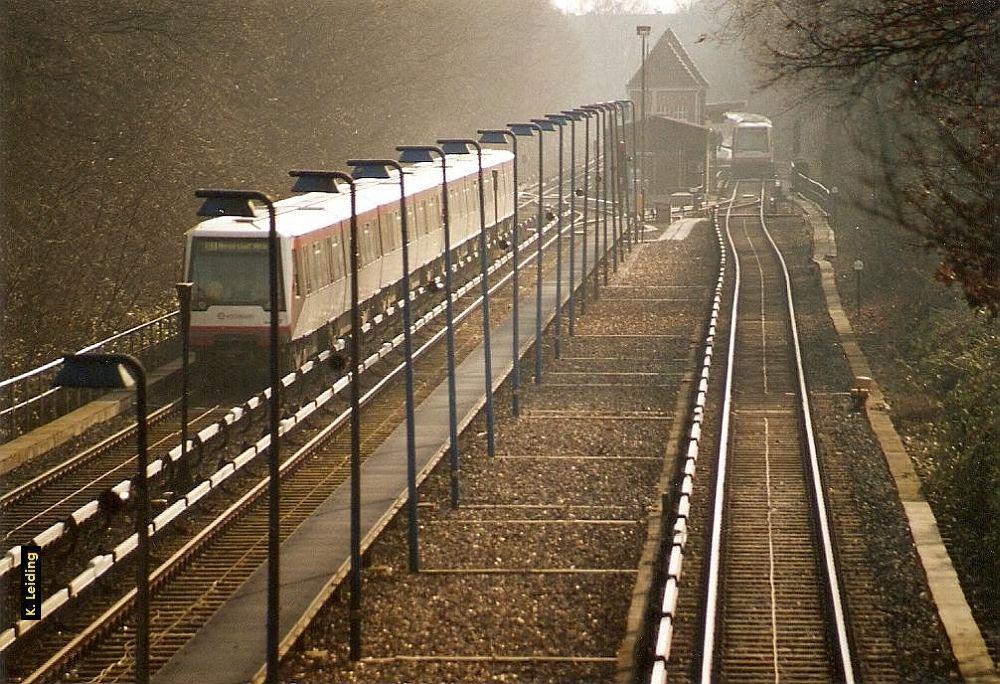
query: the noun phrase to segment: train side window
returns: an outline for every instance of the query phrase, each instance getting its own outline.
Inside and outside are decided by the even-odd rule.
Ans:
[[[308,260],[305,254],[305,248],[301,247],[295,251],[295,260],[297,279],[298,296],[308,295],[310,292],[310,283],[308,275]]]
[[[339,236],[334,242],[335,254],[335,266],[340,278],[345,278],[347,273],[349,263],[348,258],[348,249],[350,245],[349,240],[349,232],[342,229]]]
[[[324,256],[324,241],[318,239],[313,246],[313,255],[314,271],[318,281],[317,286],[321,287],[330,283],[330,272],[328,260]]]
[[[430,230],[433,231],[437,231],[440,226],[440,213],[437,208],[437,198],[433,196],[429,198],[429,208]]]
[[[412,203],[407,207],[407,222],[408,242],[412,242],[413,237],[413,233],[416,229],[415,221],[416,219]]]
[[[496,223],[496,205],[494,201],[496,198],[495,193],[495,185],[493,173],[491,172],[485,177],[485,200],[487,207],[487,215],[491,223]]]
[[[378,229],[378,224],[376,220],[372,224],[371,236],[372,244],[372,252],[375,259],[379,259],[382,255],[382,247],[381,236]]]
[[[384,242],[380,224],[380,220],[377,214],[375,215],[373,223],[373,238],[376,257],[380,258],[382,254],[389,252],[391,248],[390,245]]]
[[[393,228],[393,222],[392,218],[393,214],[387,213],[380,215],[380,230],[383,252],[388,253],[398,248],[398,239]]]
[[[312,292],[314,283],[314,277],[311,260],[311,251],[309,246],[304,246],[300,251],[302,258],[303,271],[305,282],[305,294],[309,294]]]
[[[373,249],[373,243],[371,233],[371,225],[369,221],[364,224],[361,240],[360,260],[363,265],[366,265],[370,263],[374,260]]]
[[[342,254],[339,248],[339,242],[331,237],[326,239],[328,267],[332,283],[341,279],[342,275],[342,270],[341,266],[342,262]]]

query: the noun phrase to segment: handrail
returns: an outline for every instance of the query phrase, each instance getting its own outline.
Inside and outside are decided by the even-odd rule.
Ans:
[[[84,404],[90,394],[85,391],[51,387],[51,381],[62,364],[62,359],[55,359],[26,372],[0,381],[0,442],[10,441],[38,426],[67,413]],[[143,362],[160,362],[163,354],[178,337],[176,321],[179,312],[175,310],[84,347],[77,353],[84,353],[109,349],[115,349],[141,355]]]
[[[803,170],[801,165],[792,162],[791,168],[792,174],[792,190],[801,194],[816,202],[828,214],[834,214],[832,204],[835,193],[819,181],[807,175],[808,167]]]
[[[175,310],[167,314],[146,322],[85,347],[75,352],[79,354],[92,352],[106,345],[140,330],[160,323],[178,315],[179,311]],[[0,389],[29,378],[48,370],[55,368],[64,361],[60,358],[16,376],[0,381]]]

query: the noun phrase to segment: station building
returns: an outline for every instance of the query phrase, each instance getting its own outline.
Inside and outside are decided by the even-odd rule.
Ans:
[[[644,168],[646,183],[647,204],[651,207],[669,205],[671,194],[698,189],[700,193],[712,188],[712,170],[715,148],[712,132],[707,125],[708,107],[705,100],[709,85],[673,31],[667,28],[647,55],[645,80],[646,102],[645,144],[646,154]],[[642,91],[642,67],[628,81],[627,90],[637,109],[641,113]]]

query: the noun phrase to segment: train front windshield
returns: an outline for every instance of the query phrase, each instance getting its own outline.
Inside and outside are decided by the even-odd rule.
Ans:
[[[195,237],[192,242],[191,257],[188,277],[194,284],[192,308],[196,310],[205,310],[211,306],[258,306],[269,310],[268,240],[264,238],[219,238]],[[282,292],[279,260],[279,310],[284,310],[284,300]]]
[[[739,128],[737,132],[736,148],[741,151],[748,152],[769,152],[768,135],[768,131],[764,128]]]

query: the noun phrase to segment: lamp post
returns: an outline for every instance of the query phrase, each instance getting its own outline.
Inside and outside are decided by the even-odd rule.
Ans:
[[[644,226],[641,221],[638,208],[638,149],[636,145],[637,126],[636,123],[635,103],[629,99],[617,100],[623,107],[628,106],[630,110],[632,146],[632,163],[631,167],[632,175],[632,215],[633,227],[638,235],[638,241],[644,241]],[[632,239],[636,239],[634,234]]]
[[[476,151],[478,163],[478,177],[480,228],[479,242],[481,281],[481,295],[483,302],[483,328],[485,395],[485,412],[487,432],[487,452],[489,457],[493,457],[495,453],[494,419],[492,377],[491,327],[490,320],[487,239],[486,232],[485,199],[482,147],[478,142],[472,139],[444,139],[437,141],[446,154],[469,154],[468,146],[472,146]]]
[[[280,256],[274,203],[267,194],[255,191],[216,189],[198,189],[194,195],[205,200],[197,214],[203,216],[231,216],[256,217],[251,202],[257,201],[266,205],[269,218],[268,247],[269,279],[269,297],[270,433],[268,499],[268,548],[266,642],[266,682],[276,684],[278,680],[278,667],[280,588],[280,436],[279,431],[280,409],[279,344],[279,260]]]
[[[590,129],[590,119],[595,113],[587,107],[582,107],[577,110],[581,112],[584,117],[585,124],[584,139],[584,179],[583,196],[584,200],[583,219],[582,254],[581,283],[581,300],[580,304],[581,314],[585,313],[586,309],[587,289],[586,285],[588,276],[587,265],[587,242],[588,210],[590,202],[589,193]],[[595,273],[596,271],[596,249],[595,251]]]
[[[535,358],[535,367],[534,381],[537,385],[541,382],[542,364],[541,344],[542,296],[542,263],[543,191],[543,138],[542,131],[547,130],[553,130],[551,122],[547,122],[548,128],[542,126],[536,119],[531,123],[506,124],[515,135],[529,136],[538,131],[538,203],[536,232],[537,236],[536,293]]]
[[[360,545],[361,541],[360,524],[360,472],[361,450],[360,397],[361,393],[358,369],[361,363],[360,353],[359,268],[359,251],[357,235],[357,219],[356,186],[353,178],[345,173],[334,171],[318,171],[292,170],[288,174],[296,179],[292,192],[316,192],[339,193],[335,180],[340,180],[348,184],[350,189],[351,217],[349,232],[349,264],[351,280],[351,315],[350,357],[351,379],[350,388],[351,420],[350,439],[351,449],[350,472],[351,476],[350,493],[350,563],[349,652],[351,660],[355,661],[361,658],[361,615],[362,569]]]
[[[603,266],[603,284],[607,287],[609,280],[608,249],[608,172],[609,168],[607,150],[608,150],[607,109],[601,104],[595,104],[595,109],[598,115],[599,129],[597,138],[598,144],[598,163],[599,175],[598,182],[603,198],[603,203],[600,207],[603,238],[603,248],[601,252],[601,262]],[[599,292],[595,285],[595,300]],[[595,246],[597,242],[597,235],[595,235]]]
[[[575,128],[576,122],[584,118],[584,113],[580,110],[574,109],[563,112],[570,122],[571,153],[570,168],[570,238],[569,279],[568,312],[569,314],[568,331],[571,338],[575,333],[575,239],[576,195],[577,191],[576,184],[576,143]],[[583,204],[586,206],[586,196]]]
[[[617,122],[616,107],[612,104],[605,102],[600,105],[605,111],[608,128],[608,136],[604,139],[607,150],[607,160],[608,172],[606,176],[606,182],[610,185],[612,242],[611,249],[613,272],[617,273],[620,254],[619,249],[619,242],[621,235],[621,228],[619,220],[618,209],[619,204],[617,174],[618,165]]]
[[[146,375],[143,366],[135,357],[125,354],[105,354],[86,353],[64,355],[63,364],[53,381],[53,387],[100,388],[136,388],[137,456],[137,470],[134,481],[135,509],[135,530],[137,538],[136,594],[137,618],[135,677],[140,684],[149,684],[149,619],[150,615],[149,574],[149,553],[148,530],[150,514],[150,506],[147,483],[148,456],[147,451],[147,430]]]
[[[353,168],[352,175],[355,180],[370,178],[390,179],[389,167],[398,171],[398,181],[400,193],[400,217],[402,248],[402,272],[404,345],[405,361],[404,365],[407,454],[408,563],[410,572],[419,572],[419,555],[417,518],[418,512],[416,482],[415,441],[414,388],[412,353],[412,344],[408,232],[405,183],[403,168],[399,162],[389,159],[371,159],[367,160],[348,160],[347,164]]]
[[[624,244],[629,252],[632,248],[634,223],[631,219],[629,204],[628,179],[628,160],[627,137],[625,133],[625,101],[617,100],[612,103],[621,117],[619,127],[620,136],[617,142],[619,149],[619,160],[618,177],[620,202],[619,207],[620,222],[623,228]]]
[[[181,472],[185,474],[182,478],[187,485],[191,484],[190,468],[187,460],[188,444],[189,410],[189,367],[190,345],[190,308],[193,284],[189,282],[182,282],[174,284],[178,296],[180,316],[180,327],[182,350],[182,378],[181,401],[181,451],[179,460]]]
[[[610,135],[609,144],[609,155],[610,165],[609,182],[611,186],[612,210],[612,247],[614,272],[617,273],[619,262],[623,260],[624,227],[621,214],[622,202],[620,180],[621,160],[619,140],[620,136],[618,125],[618,108],[613,102],[604,102],[604,106],[609,116]]]
[[[506,129],[477,130],[480,136],[480,144],[506,144],[509,139],[514,157],[513,168],[513,216],[511,248],[512,252],[512,317],[513,321],[512,340],[512,413],[516,418],[519,414],[520,368],[519,332],[519,270],[518,257],[519,253],[518,176],[517,137],[513,131]]]
[[[539,223],[536,242],[537,248],[537,259],[536,282],[537,291],[536,300],[536,334],[535,357],[535,384],[540,384],[542,379],[542,305],[543,263],[542,255],[543,249],[542,222]],[[542,214],[543,187],[542,164],[541,156],[543,132],[555,132],[555,125],[550,119],[531,119],[531,121],[539,127],[539,216]]]
[[[455,355],[454,324],[452,294],[452,264],[448,184],[447,171],[448,166],[445,152],[440,147],[429,145],[397,146],[397,151],[401,152],[400,161],[409,163],[432,162],[435,155],[440,158],[442,177],[442,216],[444,239],[444,256],[446,308],[446,346],[448,385],[449,415],[450,492],[452,508],[457,508],[459,504],[460,469],[457,423],[457,397],[455,369]]]
[[[647,52],[646,41],[651,31],[651,27],[647,25],[638,25],[637,33],[641,38],[641,100],[640,109],[641,113],[640,148],[640,161],[639,165],[641,180],[640,186],[642,198],[640,216],[644,218],[647,205],[646,172],[645,166],[646,162],[646,137],[645,133],[647,116],[646,99],[646,62]]]
[[[599,283],[600,277],[599,273],[600,253],[599,236],[600,232],[601,216],[600,212],[601,208],[601,144],[601,109],[595,105],[586,105],[581,108],[596,118],[594,148],[595,165],[594,204],[595,221],[594,234],[594,299],[597,300],[599,296]],[[585,184],[587,179],[585,175]]]
[[[556,248],[555,321],[554,355],[557,359],[561,357],[561,322],[562,300],[561,296],[562,274],[562,244],[563,222],[563,202],[564,168],[563,164],[564,150],[564,127],[571,120],[567,116],[560,114],[549,114],[545,116],[554,123],[558,128],[559,155],[558,172],[557,228]]]

